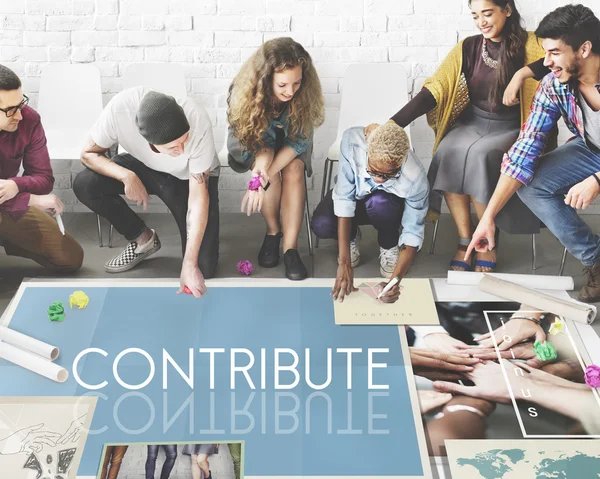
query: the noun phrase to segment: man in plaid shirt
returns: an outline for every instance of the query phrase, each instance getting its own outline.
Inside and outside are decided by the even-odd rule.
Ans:
[[[544,64],[552,70],[540,83],[528,117],[515,144],[504,157],[501,168],[502,173],[494,193],[474,234],[465,257],[469,257],[473,249],[483,252],[494,248],[495,216],[515,192],[572,254],[584,264],[587,283],[578,294],[581,301],[592,302],[600,300],[600,239],[578,215],[576,210],[587,208],[600,192],[600,21],[589,8],[579,5],[567,5],[553,11],[542,20],[536,31],[546,53]],[[575,136],[565,144],[546,155],[542,155],[547,137],[561,117]]]

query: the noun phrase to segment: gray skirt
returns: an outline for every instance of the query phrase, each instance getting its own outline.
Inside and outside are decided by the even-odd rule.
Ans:
[[[428,178],[431,186],[430,207],[433,211],[440,212],[443,192],[468,195],[474,197],[477,202],[487,205],[495,189],[501,173],[501,163],[504,155],[511,147],[518,137],[521,125],[519,111],[504,113],[489,113],[471,105],[461,116],[440,143],[428,172]],[[510,234],[531,234],[540,232],[540,222],[515,193],[496,217],[496,226]]]
[[[217,449],[216,444],[185,444],[181,453],[185,455],[190,455],[207,454],[209,455],[217,453]]]

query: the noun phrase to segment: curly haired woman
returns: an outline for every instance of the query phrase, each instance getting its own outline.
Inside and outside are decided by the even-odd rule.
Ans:
[[[242,202],[242,212],[247,205],[248,215],[259,210],[265,219],[267,230],[258,255],[258,265],[269,268],[279,265],[280,243],[283,238],[284,263],[287,277],[291,280],[301,280],[307,278],[307,271],[297,250],[297,243],[302,223],[305,200],[304,171],[312,175],[311,160],[314,130],[324,121],[324,102],[319,79],[310,56],[302,46],[291,38],[283,37],[265,42],[244,64],[230,86],[227,112],[229,127],[227,145],[229,154],[228,161],[233,170],[240,172],[251,170],[253,179]]]

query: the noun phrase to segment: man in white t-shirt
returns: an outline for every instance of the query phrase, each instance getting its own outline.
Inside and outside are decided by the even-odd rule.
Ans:
[[[161,244],[157,234],[131,209],[121,195],[146,208],[150,195],[156,195],[165,203],[173,215],[180,230],[183,253],[183,261],[180,279],[180,293],[186,288],[197,298],[205,292],[205,279],[213,276],[217,265],[219,244],[218,178],[219,164],[214,145],[211,122],[205,110],[191,98],[174,98],[140,85],[119,93],[108,104],[90,133],[81,155],[82,161],[87,168],[76,176],[73,187],[78,199],[96,213],[106,218],[130,243],[120,254],[106,263],[106,272],[116,273],[126,271],[160,249]],[[105,155],[111,147],[118,144],[126,153],[109,158]]]

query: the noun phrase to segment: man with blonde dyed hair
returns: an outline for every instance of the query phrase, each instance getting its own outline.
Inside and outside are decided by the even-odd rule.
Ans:
[[[315,209],[311,225],[315,234],[322,239],[337,238],[339,250],[338,269],[332,296],[342,302],[345,296],[355,291],[353,268],[359,264],[360,258],[359,243],[361,235],[358,225],[373,225],[377,231],[380,250],[380,272],[383,277],[402,279],[423,243],[425,218],[428,208],[429,186],[423,166],[411,150],[406,132],[391,120],[381,126],[374,124],[366,128],[354,127],[345,131],[342,139],[338,173],[335,186]],[[399,296],[399,286],[397,284],[379,299],[385,302],[395,302]],[[387,283],[382,281],[379,288],[384,289]]]

